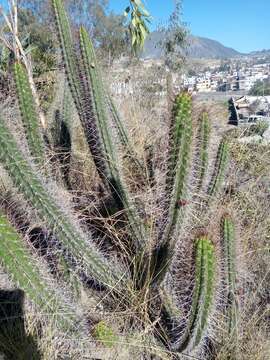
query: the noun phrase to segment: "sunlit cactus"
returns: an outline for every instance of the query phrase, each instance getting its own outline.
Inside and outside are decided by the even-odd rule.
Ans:
[[[228,144],[226,139],[223,139],[220,144],[219,146],[213,173],[212,177],[211,182],[208,189],[208,194],[210,198],[217,194],[219,191],[223,181],[224,181],[226,166],[228,162],[229,154]]]
[[[209,156],[209,151],[210,129],[210,125],[209,114],[205,111],[200,115],[199,120],[198,141],[199,141],[198,156],[198,162],[199,160],[198,169],[198,173],[197,178],[198,183],[197,185],[199,191],[202,187],[205,177],[207,173]]]
[[[200,344],[204,336],[209,320],[209,316],[214,299],[215,275],[216,277],[215,264],[215,258],[214,247],[210,240],[206,236],[202,236],[197,240],[195,248],[195,283],[192,298],[192,302],[189,316],[186,329],[177,346],[178,350],[181,351],[185,350],[192,351]]]
[[[236,323],[234,300],[236,277],[234,223],[228,215],[222,219],[222,235],[223,253],[219,251],[219,239],[210,225],[220,223],[220,216],[209,220],[215,196],[221,194],[229,158],[229,139],[225,136],[221,141],[214,163],[210,165],[210,117],[207,109],[200,113],[198,123],[193,113],[194,101],[189,92],[183,91],[175,97],[164,150],[165,170],[162,179],[157,179],[155,170],[155,143],[144,149],[146,164],[139,158],[103,80],[103,73],[97,61],[93,44],[86,29],[81,26],[77,45],[62,0],[52,0],[68,86],[63,93],[64,97],[51,130],[49,145],[43,142],[25,69],[20,63],[15,63],[14,74],[19,102],[31,159],[21,153],[20,147],[4,119],[0,118],[0,165],[11,180],[9,185],[35,215],[53,239],[50,250],[60,258],[66,274],[72,273],[77,282],[96,293],[104,313],[113,309],[109,300],[117,302],[117,311],[124,309],[140,321],[142,327],[146,318],[151,324],[151,331],[144,332],[167,351],[172,351],[173,356],[181,356],[181,353],[190,354],[205,346],[212,324],[211,314],[214,310],[220,287],[218,272],[220,264],[225,264],[228,287],[228,321],[229,333],[233,334]],[[0,213],[0,261],[13,280],[39,308],[45,309],[52,318],[56,312],[57,322],[71,329],[78,319],[77,313],[69,303],[63,301],[57,290],[52,289],[38,267],[38,261],[29,250],[28,246],[8,222],[5,216]],[[68,201],[77,213],[81,224],[59,204],[49,188],[59,189],[63,184],[53,186],[54,179],[43,178],[41,164],[48,162],[52,168],[54,163],[46,157],[46,147],[64,144],[65,155],[71,156],[73,143],[70,137],[73,119],[69,110],[74,103],[81,123],[83,141],[88,146],[87,155],[93,162],[96,169],[98,187],[90,194],[81,189],[77,193],[65,183],[65,193],[70,195]],[[143,187],[138,179],[138,194],[131,190],[123,159],[131,163],[130,169],[136,169],[134,177],[143,178]],[[190,262],[189,273],[174,272],[185,250],[190,254],[185,261]],[[158,205],[149,221],[146,204],[142,200],[142,193],[147,193],[149,202]],[[185,304],[181,300],[182,283],[189,291]],[[93,218],[97,213],[102,224],[97,230],[92,224]],[[64,275],[62,279],[72,295],[76,291]],[[57,162],[70,170],[72,162],[65,163],[61,160]],[[57,269],[53,275],[57,285],[59,281]],[[172,335],[175,324],[182,330]],[[67,132],[61,133],[62,124],[66,126]],[[198,124],[196,132],[192,124]],[[64,312],[62,319],[57,313]],[[199,204],[194,206],[194,197]],[[183,277],[183,281],[178,281],[177,277]]]
[[[40,270],[36,262],[35,263],[29,250],[20,236],[12,226],[4,215],[0,212],[0,262],[11,276],[13,280],[21,289],[25,291],[28,297],[39,307],[40,311],[48,315],[52,321],[53,318],[56,325],[66,331],[74,328],[76,323],[79,319],[74,308],[60,297],[60,294],[55,291],[49,282],[49,279],[46,279]]]
[[[27,75],[25,67],[21,63],[17,62],[14,65],[14,75],[16,84],[17,94],[19,102],[22,121],[25,131],[26,137],[31,155],[34,161],[41,166],[41,167],[45,165],[45,145],[41,133],[38,114]]]
[[[118,274],[114,273],[113,269],[91,244],[90,245],[75,228],[46,190],[27,162],[22,156],[18,148],[14,139],[0,118],[0,161],[8,173],[14,185],[25,198],[36,210],[41,219],[46,222],[48,227],[57,237],[71,254],[85,269],[89,274],[94,276],[96,280],[110,287],[117,287],[121,282],[122,276],[120,272]]]
[[[236,250],[235,225],[233,220],[230,215],[225,215],[222,220],[222,237],[223,243],[224,261],[224,266],[226,282],[227,309],[228,325],[228,331],[231,337],[235,337],[236,333],[238,317],[238,308],[236,294]]]

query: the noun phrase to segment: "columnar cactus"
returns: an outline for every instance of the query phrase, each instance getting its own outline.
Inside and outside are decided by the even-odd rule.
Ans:
[[[168,170],[166,183],[167,191],[166,191],[169,201],[169,205],[167,210],[168,220],[165,227],[162,238],[162,243],[167,243],[171,238],[178,220],[178,216],[181,216],[181,201],[185,200],[185,189],[189,166],[189,161],[191,152],[192,136],[192,122],[191,113],[192,103],[190,95],[185,93],[179,95],[176,99],[173,111],[172,121],[170,130],[169,149]]]
[[[21,63],[17,62],[14,65],[14,74],[16,85],[17,93],[19,101],[22,121],[25,129],[25,132],[29,147],[30,152],[32,157],[35,162],[41,166],[45,166],[45,147],[40,130],[39,118],[35,106],[35,104],[25,67]]]
[[[143,222],[139,218],[137,210],[131,198],[118,164],[120,160],[117,154],[116,147],[113,141],[114,136],[111,130],[108,115],[108,99],[107,94],[103,91],[102,80],[99,76],[99,72],[97,68],[95,56],[91,40],[83,27],[80,31],[81,69],[78,66],[77,59],[71,59],[74,57],[73,44],[72,40],[69,35],[70,31],[66,24],[62,6],[58,0],[54,0],[54,5],[63,54],[63,60],[67,58],[72,60],[66,62],[66,69],[72,95],[78,111],[87,142],[98,172],[101,178],[110,190],[114,198],[119,209],[124,207],[129,221],[129,226],[135,239],[134,244],[138,249],[143,246],[145,239],[145,231]],[[123,139],[124,130],[122,125],[120,135]],[[78,82],[78,75],[82,72],[83,74]]]
[[[222,232],[224,255],[224,266],[227,289],[227,307],[228,327],[228,331],[230,336],[234,337],[236,332],[237,327],[238,313],[238,307],[236,297],[236,255],[235,232],[235,227],[234,223],[232,219],[229,215],[224,215],[222,223]]]
[[[207,172],[208,164],[208,150],[210,134],[210,124],[209,117],[208,113],[205,111],[200,115],[199,122],[199,126],[198,137],[199,145],[198,154],[199,166],[197,177],[198,177],[197,182],[198,180],[197,186],[199,191],[201,189]]]
[[[15,141],[0,117],[0,161],[6,169],[18,191],[22,193],[27,201],[34,207],[43,221],[45,221],[48,227],[63,244],[70,253],[90,275],[94,275],[96,280],[111,287],[116,288],[122,283],[124,276],[118,271],[113,271],[112,267],[107,262],[97,251],[92,244],[88,243],[79,231],[75,229],[72,224],[46,190],[27,162],[22,156],[17,146]]]
[[[23,240],[12,226],[4,215],[0,212],[0,261],[4,268],[11,274],[14,281],[21,289],[25,291],[29,298],[39,307],[40,311],[50,316],[50,320],[54,319],[56,325],[66,331],[74,327],[79,318],[74,307],[62,299],[60,294],[53,289],[46,278],[45,279],[37,264],[33,259]]]
[[[192,353],[203,345],[211,319],[211,313],[216,300],[217,267],[221,259],[214,260],[219,255],[214,246],[217,242],[210,230],[196,238],[194,263],[194,286],[187,302],[189,306],[188,319],[183,318],[182,304],[177,303],[179,289],[175,289],[175,296],[171,298],[169,281],[174,274],[169,272],[178,260],[178,249],[193,237],[190,229],[204,227],[212,198],[221,190],[229,154],[228,140],[224,138],[220,144],[211,180],[206,191],[209,199],[196,209],[198,221],[188,216],[189,201],[193,199],[186,189],[202,193],[208,175],[210,123],[208,112],[204,111],[200,116],[197,136],[194,137],[192,114],[192,96],[185,91],[177,96],[174,103],[168,137],[167,171],[163,187],[162,215],[152,221],[153,228],[149,230],[142,206],[138,207],[127,185],[120,162],[125,155],[136,164],[142,174],[147,175],[147,170],[136,157],[136,153],[101,76],[93,45],[86,30],[80,29],[79,57],[75,52],[74,40],[62,0],[52,0],[70,92],[78,113],[87,143],[101,181],[117,212],[117,218],[127,225],[123,231],[124,245],[130,244],[125,260],[125,271],[121,270],[121,266],[110,262],[96,247],[95,240],[90,232],[84,235],[82,230],[58,204],[54,196],[50,195],[45,182],[34,172],[41,170],[39,160],[46,161],[46,153],[25,71],[21,64],[15,63],[15,77],[26,138],[34,165],[22,153],[4,120],[0,119],[0,163],[10,178],[15,189],[27,202],[30,209],[35,212],[50,234],[54,236],[56,249],[65,266],[81,280],[82,275],[101,285],[100,291],[106,289],[124,302],[126,306],[134,306],[145,314],[153,319],[155,336],[159,341],[158,326],[161,318],[165,323],[163,344],[178,355],[179,352]],[[0,258],[3,265],[17,283],[37,305],[43,308],[51,298],[46,309],[51,314],[57,309],[70,312],[62,319],[65,326],[77,322],[77,313],[54,292],[43,277],[26,245],[0,214]],[[227,216],[223,221],[224,255],[229,285],[228,302],[235,291],[235,266],[233,222]],[[186,325],[177,341],[170,338],[171,332],[166,330],[174,322]],[[152,161],[149,169],[150,187],[155,188],[155,170]],[[64,104],[62,119],[69,125],[68,104]],[[229,329],[234,328],[235,318],[229,307]],[[150,306],[152,299],[161,305],[159,309]],[[183,237],[182,226],[187,217],[187,230]],[[195,178],[190,187],[189,180],[195,167]],[[65,151],[70,152],[70,144]],[[194,167],[190,160],[196,161]],[[108,231],[104,228],[106,236]]]
[[[220,189],[222,182],[224,179],[225,174],[226,166],[228,162],[229,153],[228,144],[226,140],[227,139],[223,139],[219,146],[214,169],[214,172],[212,176],[211,182],[209,186],[208,193],[210,198],[217,194]]]
[[[197,240],[196,245],[195,272],[195,283],[192,298],[192,303],[187,325],[186,329],[177,346],[178,352],[187,349],[192,352],[201,342],[209,320],[209,313],[210,313],[214,298],[215,274],[215,258],[214,247],[210,240],[206,236],[202,236]]]

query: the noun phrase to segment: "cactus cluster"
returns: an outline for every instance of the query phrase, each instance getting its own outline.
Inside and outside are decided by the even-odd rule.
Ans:
[[[110,199],[111,209],[107,209],[110,214],[114,211],[125,226],[123,238],[128,255],[118,264],[97,247],[93,234],[82,229],[73,218],[62,209],[57,200],[49,191],[50,171],[44,172],[43,167],[46,162],[46,147],[55,145],[46,143],[38,122],[37,112],[24,66],[18,61],[14,67],[14,74],[24,130],[31,158],[22,155],[19,146],[4,120],[0,117],[0,164],[6,171],[16,192],[22,197],[55,239],[55,250],[68,268],[84,285],[99,284],[101,291],[107,291],[129,308],[140,301],[151,304],[149,297],[161,304],[164,337],[161,342],[158,325],[155,330],[156,340],[175,355],[182,353],[193,353],[202,349],[211,327],[211,316],[215,311],[218,283],[219,253],[216,249],[219,239],[207,229],[208,216],[215,198],[222,188],[229,158],[228,140],[224,138],[220,144],[212,174],[209,174],[210,119],[206,110],[199,115],[197,136],[195,136],[191,95],[184,91],[176,96],[172,111],[167,140],[167,170],[164,185],[162,203],[162,214],[153,223],[154,230],[148,227],[141,208],[135,201],[127,183],[122,163],[123,158],[135,164],[141,175],[147,177],[149,169],[137,155],[128,133],[104,84],[91,40],[85,28],[80,28],[79,47],[75,45],[68,19],[62,0],[52,0],[56,22],[70,93],[78,114],[91,155],[104,190]],[[32,254],[25,241],[10,224],[5,215],[0,214],[0,262],[15,282],[39,308],[53,317],[57,315],[56,323],[63,328],[71,328],[80,320],[73,307],[62,300],[38,268]],[[171,266],[178,261],[177,245],[188,240],[193,250],[193,284],[185,319],[181,318],[181,304],[177,304],[177,288],[173,298],[167,290]],[[235,325],[235,240],[233,219],[225,216],[222,220],[223,228],[222,245],[228,285],[228,325],[231,333]],[[206,200],[194,218],[201,220],[191,226],[188,209],[192,208],[192,188],[189,184],[194,162],[196,166],[195,192],[203,191],[203,184],[211,177],[206,192]],[[185,324],[178,339],[170,338],[170,323],[175,322],[183,325],[183,319]],[[182,234],[184,224],[189,228],[206,228],[201,236]],[[155,312],[149,305],[147,311],[154,324],[158,323],[159,311]],[[68,103],[64,101],[63,119],[69,118]],[[155,177],[155,169],[152,165],[151,177]],[[73,185],[69,184],[68,190],[72,195]],[[149,186],[155,187],[155,180]],[[70,144],[65,151],[70,152]]]

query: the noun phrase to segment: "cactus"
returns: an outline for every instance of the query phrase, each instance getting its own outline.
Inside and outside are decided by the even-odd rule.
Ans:
[[[53,0],[55,15],[57,20],[58,30],[60,37],[63,56],[66,65],[67,75],[72,94],[79,113],[82,124],[89,147],[98,172],[101,178],[108,186],[120,210],[124,208],[129,221],[129,226],[133,236],[135,247],[140,248],[144,244],[145,238],[145,231],[144,226],[138,215],[138,212],[134,205],[117,166],[116,150],[112,140],[113,136],[109,128],[107,109],[105,108],[106,102],[106,97],[102,90],[101,79],[97,76],[99,75],[95,68],[95,56],[93,47],[90,38],[83,27],[80,31],[80,45],[82,57],[82,67],[83,75],[80,82],[78,65],[74,56],[74,49],[72,41],[70,29],[65,11],[62,2],[58,0]]]
[[[95,338],[106,346],[109,347],[113,347],[116,342],[119,341],[117,337],[114,333],[111,327],[108,326],[104,321],[100,321],[100,322],[96,324],[94,330],[94,334],[93,334]]]
[[[205,225],[211,201],[221,188],[229,155],[227,138],[223,139],[219,147],[212,177],[207,192],[209,200],[196,207],[197,214],[187,219],[186,211],[190,195],[187,191],[190,169],[197,170],[194,189],[201,193],[208,174],[208,153],[210,126],[208,112],[203,112],[200,116],[197,136],[198,144],[196,149],[193,145],[192,98],[186,91],[177,96],[174,103],[168,137],[167,174],[163,185],[154,181],[155,167],[152,144],[145,150],[146,166],[142,166],[129,139],[123,123],[104,84],[91,40],[84,28],[80,28],[80,47],[74,44],[68,19],[62,0],[52,0],[69,88],[64,93],[63,109],[58,114],[59,123],[52,125],[56,132],[64,125],[71,132],[71,122],[68,95],[72,97],[78,113],[86,141],[104,189],[111,198],[105,200],[118,212],[116,219],[105,218],[111,229],[104,228],[105,238],[109,243],[101,242],[105,249],[110,248],[110,235],[115,232],[114,241],[120,240],[113,249],[125,249],[124,261],[128,271],[122,273],[117,264],[111,263],[94,245],[91,234],[83,235],[82,231],[62,209],[35,172],[41,170],[39,160],[46,161],[43,145],[24,68],[19,63],[15,64],[14,72],[28,146],[33,159],[38,163],[34,166],[22,155],[16,142],[4,122],[0,118],[0,164],[4,168],[17,192],[27,201],[31,211],[35,211],[44,229],[56,240],[49,245],[56,253],[63,270],[62,280],[69,283],[70,292],[76,293],[78,285],[77,280],[73,288],[71,279],[84,280],[100,285],[99,291],[107,290],[106,300],[112,292],[125,305],[132,306],[130,313],[136,308],[136,316],[153,321],[154,334],[158,339],[158,328],[165,345],[176,352],[190,353],[200,348],[204,341],[210,322],[210,316],[215,300],[216,278],[215,249],[208,235],[198,236],[194,246],[195,277],[192,297],[188,294],[189,313],[183,330],[183,315],[187,311],[178,304],[180,290],[171,288],[177,281],[174,270],[179,266],[177,241],[180,245],[179,250],[186,249],[188,239],[192,238],[191,229]],[[37,266],[26,245],[10,226],[4,218],[0,217],[0,234],[13,233],[11,237],[4,235],[0,245],[1,260],[6,269],[34,302],[52,316],[58,310],[68,312],[63,321],[66,326],[76,323],[77,315],[71,306],[65,303],[50,286]],[[148,206],[144,216],[143,201],[139,198],[140,208],[135,207],[135,198],[130,193],[119,162],[127,157],[134,162],[141,175],[148,177],[147,198],[151,203],[157,203],[152,197],[161,189],[155,185],[162,185],[161,194],[160,218],[154,219],[155,210],[149,227]],[[232,335],[236,322],[231,299],[235,291],[235,267],[233,223],[227,216],[223,223],[224,255],[229,288],[228,303],[229,331]],[[102,320],[94,333],[99,340],[108,343],[115,336]],[[73,197],[76,210],[80,209],[90,197],[80,189],[78,200]],[[76,143],[65,133],[65,153],[70,155],[71,147]],[[172,329],[180,319],[182,337],[176,341]],[[184,237],[182,231],[184,217],[189,221]],[[85,229],[92,226],[92,219],[85,219]],[[193,156],[196,164],[191,167],[190,160]],[[61,162],[69,169],[73,164]],[[57,322],[61,322],[60,316],[56,314]],[[122,254],[112,254],[119,259]],[[59,278],[59,267],[55,275]],[[61,131],[56,134],[58,141]],[[128,226],[119,225],[120,221]],[[67,190],[74,190],[71,185]],[[53,300],[47,304],[48,298]],[[75,49],[80,53],[75,55]]]
[[[226,167],[229,157],[229,152],[228,145],[226,139],[223,139],[220,144],[219,146],[213,174],[211,180],[208,190],[208,194],[210,199],[215,195],[217,194],[224,179]]]
[[[34,173],[29,165],[22,156],[13,138],[1,119],[0,120],[0,160],[10,176],[15,186],[24,196],[37,211],[41,219],[47,223],[47,225],[52,232],[64,245],[74,258],[82,261],[84,269],[94,276],[96,280],[110,287],[118,287],[122,281],[123,275],[116,271],[112,271],[112,268],[90,243],[88,243],[69,221],[66,216],[47,192],[40,181]]]
[[[61,177],[65,186],[68,190],[72,189],[70,182],[69,176],[70,168],[70,164],[72,148],[71,127],[71,104],[72,100],[68,88],[65,88],[63,95],[63,100],[61,106],[61,110],[57,109],[54,113],[54,125],[52,129],[52,140],[53,146],[55,150],[55,160],[59,160]]]
[[[232,219],[229,215],[225,215],[222,222],[222,233],[224,252],[225,269],[226,283],[228,287],[227,290],[227,305],[228,327],[228,331],[231,337],[234,338],[237,325],[238,312],[236,298],[236,255],[235,232],[235,227]]]
[[[58,33],[60,40],[63,45],[61,49],[62,49],[63,57],[64,59],[70,87],[74,100],[76,106],[79,113],[83,112],[82,111],[81,94],[79,78],[80,78],[77,59],[75,50],[73,44],[72,36],[68,18],[61,0],[52,0],[53,7],[57,25]]]
[[[181,351],[187,350],[191,352],[200,344],[204,336],[207,327],[209,316],[214,299],[215,271],[215,257],[213,245],[207,236],[202,236],[197,240],[196,245],[195,272],[195,283],[193,292],[192,303],[187,325],[184,333],[176,347],[177,351]]]
[[[30,253],[20,236],[8,221],[4,215],[0,212],[0,262],[12,277],[14,282],[22,289],[25,291],[28,296],[40,309],[42,313],[50,315],[51,318],[54,318],[55,324],[59,326],[63,329],[69,329],[75,325],[75,321],[78,320],[77,315],[74,309],[59,296],[51,287],[32,258]]]
[[[202,186],[207,172],[208,162],[208,151],[210,132],[210,125],[208,113],[205,110],[201,115],[199,119],[199,132],[198,136],[199,144],[198,154],[199,166],[198,177],[197,182],[198,180],[197,186],[198,190],[200,190]]]
[[[102,91],[102,85],[97,73],[96,66],[97,66],[92,43],[85,29],[82,27],[80,30],[80,45],[83,62],[83,71],[85,75],[84,82],[85,103],[89,112],[83,121],[83,125],[90,149],[97,164],[97,169],[102,179],[109,182],[116,182],[114,181],[118,176],[116,166],[116,156],[114,147],[112,141],[113,136],[109,128],[108,117],[106,111],[104,94]],[[93,128],[92,133],[88,129],[90,122]],[[98,149],[96,149],[97,142],[100,137],[100,145]],[[100,159],[102,156],[103,166],[100,168]],[[94,129],[94,125],[96,125],[96,129]]]
[[[42,167],[45,163],[45,148],[43,140],[40,132],[39,125],[39,119],[38,114],[35,107],[35,103],[33,97],[32,92],[24,65],[18,62],[14,63],[14,75],[16,84],[17,94],[19,100],[21,116],[24,127],[27,140],[30,152],[35,162]]]
[[[108,105],[113,122],[117,130],[118,135],[121,143],[123,147],[131,161],[135,163],[139,171],[143,176],[145,173],[145,169],[143,165],[139,159],[138,158],[135,150],[128,136],[127,131],[120,116],[110,95],[108,93],[107,95],[108,101]]]
[[[185,202],[185,189],[189,166],[189,161],[191,152],[192,132],[191,105],[192,104],[190,95],[185,92],[176,97],[175,103],[173,109],[172,121],[170,129],[169,148],[169,158],[168,171],[166,181],[166,187],[165,216],[163,215],[167,220],[165,224],[165,228],[162,226],[160,233],[161,242],[153,252],[151,262],[152,273],[154,283],[159,282],[163,279],[171,262],[173,251],[175,245],[174,232],[177,223],[183,221],[184,212],[182,202]]]
[[[166,195],[169,200],[169,205],[167,210],[168,220],[163,235],[163,243],[167,243],[172,234],[177,221],[177,218],[180,212],[181,206],[178,206],[178,202],[184,198],[187,173],[188,171],[188,164],[191,148],[192,129],[191,110],[191,99],[189,95],[185,93],[183,93],[176,98],[173,112],[172,123],[170,130],[169,159],[168,170],[166,182]]]
[[[169,149],[169,168],[167,176],[167,195],[170,201],[168,211],[168,220],[163,235],[162,242],[166,244],[170,240],[179,216],[181,213],[182,206],[178,204],[185,198],[185,188],[188,171],[189,160],[191,151],[192,131],[191,106],[192,104],[190,95],[183,93],[176,98],[176,100],[173,113],[174,113],[171,129]]]

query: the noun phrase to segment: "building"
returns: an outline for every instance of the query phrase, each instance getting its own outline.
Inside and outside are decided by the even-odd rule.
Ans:
[[[235,125],[246,124],[252,124],[256,123],[260,121],[265,121],[270,123],[270,96],[258,96],[260,97],[252,96],[242,96],[238,98],[232,97],[229,102],[230,111],[231,111],[230,123]]]

